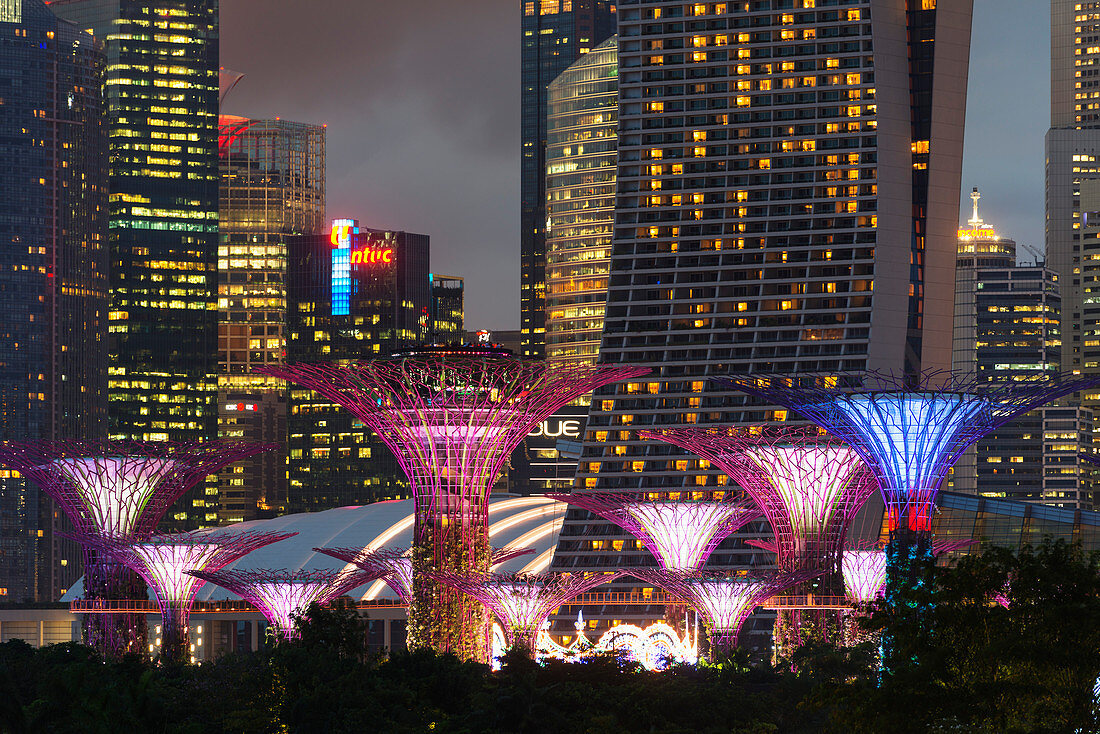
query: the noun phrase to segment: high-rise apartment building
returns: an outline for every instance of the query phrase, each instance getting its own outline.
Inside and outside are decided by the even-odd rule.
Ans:
[[[0,119],[0,191],[0,303],[4,316],[0,332],[0,440],[96,439],[107,436],[107,130],[101,96],[105,61],[101,46],[89,35],[56,17],[42,0],[3,0],[0,6],[0,85],[3,89]],[[55,601],[80,574],[80,547],[55,535],[68,523],[51,499],[32,485],[3,469],[0,473],[0,602]]]
[[[575,489],[660,492],[727,492],[726,476],[697,458],[637,437],[637,428],[785,420],[787,411],[754,404],[707,381],[710,376],[752,372],[815,373],[875,369],[903,373],[950,368],[957,220],[972,3],[925,0],[755,0],[751,3],[634,0],[619,3],[619,125],[616,217],[600,361],[652,365],[653,376],[594,393]],[[609,526],[570,511],[554,559],[555,568],[565,570],[652,563],[652,559]],[[722,545],[711,561],[720,568],[768,562],[736,536]],[[660,609],[585,609],[588,621],[657,617]]]
[[[464,279],[459,277],[434,274],[428,274],[431,285],[431,312],[430,316],[431,330],[428,341],[433,344],[446,345],[460,345],[465,342],[466,334],[464,326]]]
[[[323,126],[280,120],[252,119],[221,115],[219,146],[221,177],[220,193],[219,296],[219,377],[218,392],[219,434],[257,442],[286,444],[286,391],[281,381],[252,372],[255,366],[282,363],[285,351],[287,238],[293,235],[320,234],[325,227],[326,177],[326,132]],[[286,449],[264,453],[235,464],[218,476],[219,522],[238,522],[277,512],[287,504]]]
[[[217,0],[164,0],[154,3],[131,0],[55,0],[49,8],[105,43],[107,57],[106,101],[109,120],[110,313],[109,416],[112,437],[147,440],[195,440],[213,438],[217,432],[217,302],[219,33]],[[171,508],[165,522],[176,527],[212,524],[217,521],[217,498],[201,486]]]
[[[393,352],[423,345],[431,334],[432,285],[429,267],[429,239],[428,235],[360,228],[356,220],[335,220],[328,234],[291,237],[288,241],[287,293],[287,362],[349,361],[388,356]],[[288,387],[289,512],[315,511],[407,496],[407,483],[390,451],[365,425],[350,413],[308,389],[292,385]]]
[[[546,242],[546,196],[547,88],[552,81],[583,54],[588,52],[615,32],[615,3],[610,0],[521,0],[522,13],[521,82],[521,277],[520,312],[523,356],[539,358],[544,357]]]

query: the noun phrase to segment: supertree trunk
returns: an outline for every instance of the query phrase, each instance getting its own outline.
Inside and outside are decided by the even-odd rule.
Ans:
[[[178,604],[167,604],[162,606],[161,644],[159,658],[162,665],[167,666],[175,666],[190,663],[189,608]]]
[[[489,642],[490,623],[488,610],[475,598],[432,579],[428,573],[489,574],[491,552],[486,519],[476,514],[457,522],[455,517],[427,518],[420,522],[413,551],[413,595],[409,608],[409,648],[425,647],[441,652],[450,652],[461,658],[488,663],[490,651]]]
[[[782,660],[789,660],[798,648],[809,642],[829,643],[841,646],[846,638],[844,617],[845,612],[841,610],[804,608],[778,611],[774,629],[774,642],[773,663]]]
[[[85,644],[95,648],[107,661],[117,661],[128,654],[144,654],[148,636],[147,616],[140,612],[85,613],[83,621],[83,637]],[[140,600],[148,598],[148,587],[138,574],[121,564],[104,557],[102,553],[92,548],[83,549],[85,598],[98,601]]]
[[[733,630],[707,629],[707,636],[709,650],[707,657],[712,662],[722,657],[726,656],[737,647],[737,632]]]

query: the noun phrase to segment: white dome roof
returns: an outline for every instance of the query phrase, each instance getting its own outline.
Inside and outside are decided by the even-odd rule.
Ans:
[[[380,502],[367,505],[344,507],[313,513],[303,513],[235,524],[220,530],[293,531],[299,535],[260,548],[225,568],[230,569],[337,569],[345,566],[338,559],[312,551],[314,547],[368,547],[372,549],[387,547],[409,548],[412,542],[413,499]],[[496,566],[493,570],[504,573],[541,573],[549,568],[564,519],[567,504],[542,496],[520,497],[500,494],[489,498],[489,531],[491,545],[496,548],[507,546],[533,548],[535,553],[518,557]],[[349,595],[360,599],[397,598],[384,582],[379,581],[356,588]],[[196,601],[236,599],[236,595],[214,584],[207,583],[197,592]],[[83,596],[83,579],[68,590],[60,601],[70,601]]]

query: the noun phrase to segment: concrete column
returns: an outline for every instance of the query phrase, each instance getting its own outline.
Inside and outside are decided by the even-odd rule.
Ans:
[[[251,650],[254,652],[259,650],[259,622],[254,620],[249,622],[251,633]]]

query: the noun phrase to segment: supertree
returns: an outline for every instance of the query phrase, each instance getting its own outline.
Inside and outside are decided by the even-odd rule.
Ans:
[[[544,623],[557,608],[585,591],[618,578],[623,572],[611,572],[580,574],[563,573],[538,575],[499,575],[461,574],[443,572],[430,574],[435,580],[478,599],[490,609],[501,622],[509,646],[533,658],[537,651],[537,637]]]
[[[390,548],[371,549],[367,548],[314,548],[313,550],[333,557],[366,571],[378,573],[405,604],[409,604],[413,597],[412,549]],[[498,549],[491,549],[490,568],[520,556],[534,553],[534,548],[518,548],[507,547]]]
[[[233,570],[224,569],[216,571],[192,571],[188,573],[198,578],[218,585],[241,597],[261,611],[281,637],[290,638],[298,634],[295,619],[302,616],[312,603],[325,604],[360,586],[384,576],[380,571],[319,569],[309,570],[271,570],[267,569]]]
[[[72,535],[77,541],[95,548],[135,571],[154,589],[162,618],[161,658],[167,665],[186,662],[189,651],[188,621],[195,594],[204,582],[188,571],[216,571],[260,547],[292,537],[298,533],[291,532],[246,531],[239,532],[201,530],[184,533],[154,536],[146,538]]]
[[[169,507],[202,479],[229,464],[273,447],[227,440],[201,443],[72,440],[43,442],[7,442],[0,445],[0,463],[18,471],[59,504],[78,535],[93,537],[125,536],[139,538],[150,536]],[[129,652],[141,652],[147,636],[145,614],[123,613],[89,614],[84,617],[84,640],[109,659],[117,659]],[[119,600],[145,598],[148,591],[139,576],[87,545],[83,546],[84,598],[94,600]]]
[[[735,648],[741,627],[758,605],[780,591],[807,580],[815,575],[815,571],[778,572],[765,575],[731,575],[725,572],[688,572],[651,568],[632,568],[623,572],[659,587],[672,596],[686,601],[705,621],[712,655]]]
[[[722,386],[743,391],[770,404],[785,406],[846,442],[860,457],[876,477],[887,509],[890,540],[887,550],[887,598],[893,598],[893,590],[928,581],[921,573],[931,552],[931,520],[936,494],[954,463],[973,443],[1007,422],[1054,399],[1100,382],[1100,376],[1082,377],[1054,374],[993,383],[943,372],[898,376],[868,372],[825,376],[797,376],[757,375],[716,379]]]
[[[488,493],[504,462],[525,436],[560,407],[602,385],[648,373],[650,369],[630,366],[549,366],[544,363],[518,359],[498,349],[426,349],[412,355],[341,365],[331,363],[266,366],[258,371],[307,387],[354,413],[392,450],[410,483],[415,505],[412,599],[409,610],[409,644],[488,662],[489,617],[482,604],[430,579],[425,572],[488,573],[490,553],[487,516]]]
[[[661,567],[667,570],[692,571],[700,569],[714,550],[724,539],[747,523],[760,517],[760,512],[749,503],[730,500],[648,499],[646,494],[597,492],[551,494],[547,496],[584,509],[620,526],[640,541],[656,558]]]
[[[841,565],[846,596],[849,602],[858,605],[867,604],[884,595],[887,565],[885,547],[879,542],[862,542],[849,545],[843,551]],[[931,549],[934,556],[953,551],[974,543],[972,539],[943,540],[933,539]]]
[[[677,428],[639,432],[640,437],[671,443],[713,463],[757,502],[771,525],[777,547],[778,564],[780,571],[819,570],[822,575],[806,583],[806,591],[828,596],[842,596],[843,586],[840,571],[840,555],[849,524],[875,488],[874,480],[852,449],[824,435],[817,426],[788,428],[714,426]],[[832,609],[780,609],[774,628],[776,657],[785,657],[812,635],[833,640],[841,630],[841,614]]]

